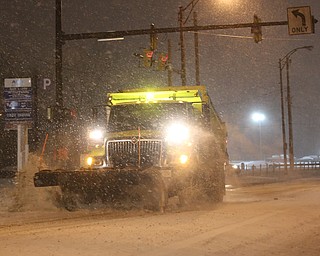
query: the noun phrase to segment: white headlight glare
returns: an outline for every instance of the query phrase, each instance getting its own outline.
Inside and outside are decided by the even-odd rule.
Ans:
[[[188,156],[186,155],[181,155],[179,159],[181,164],[186,164],[188,161]]]
[[[99,129],[96,129],[89,132],[89,138],[92,140],[101,140],[103,137],[103,131]]]
[[[87,163],[87,165],[91,166],[93,163],[93,158],[92,157],[88,157],[86,161]]]
[[[188,127],[183,124],[178,123],[174,123],[174,124],[169,125],[166,131],[166,140],[171,143],[181,143],[186,142],[189,138],[189,131]]]

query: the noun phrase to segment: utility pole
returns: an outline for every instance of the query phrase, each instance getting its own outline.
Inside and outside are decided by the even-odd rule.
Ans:
[[[182,86],[186,86],[186,59],[185,54],[186,56],[185,49],[184,37],[183,28],[183,22],[184,24],[183,17],[183,8],[181,5],[179,8],[179,16],[180,34],[180,41],[181,59],[181,78]]]
[[[168,86],[172,86],[172,75],[173,71],[172,62],[172,51],[171,42],[169,38],[168,40],[168,66],[167,64],[168,70]]]
[[[199,52],[199,40],[198,31],[195,31],[194,33],[194,37],[195,55],[195,71],[196,85],[200,85],[200,69]],[[195,12],[193,12],[193,16],[194,26],[196,29],[198,25],[197,20],[197,13]]]
[[[288,119],[289,137],[289,154],[290,170],[292,171],[294,168],[294,159],[293,140],[293,136],[292,117],[292,110],[291,112],[292,105],[292,101],[290,88],[289,81],[289,72],[290,58],[288,57],[286,57],[286,63],[287,81],[287,96],[288,114]]]
[[[281,111],[282,129],[282,135],[283,147],[284,163],[285,173],[287,173],[287,147],[286,138],[285,119],[284,102],[284,98],[282,76],[282,70],[283,68],[281,59],[279,59],[280,80],[280,88],[281,106]]]
[[[188,21],[189,17],[192,12],[194,8],[200,0],[192,0],[184,9],[181,5],[179,8],[179,15],[180,35],[181,59],[181,75],[182,85],[186,85],[186,53],[184,39],[183,28],[184,24]],[[194,35],[195,39],[195,62],[196,68],[195,66],[196,74],[196,84],[198,85],[200,84],[199,73],[199,58],[198,47],[199,49],[198,42],[198,31],[196,30]],[[184,22],[183,12],[189,8],[190,7],[192,8],[191,9],[185,21]],[[198,27],[197,26],[197,15],[194,11],[194,28]]]
[[[303,47],[298,47],[294,49],[289,52],[281,59],[279,59],[280,75],[280,85],[282,89],[282,70],[286,65],[287,93],[287,97],[288,119],[289,141],[289,154],[290,170],[292,171],[294,168],[294,160],[293,139],[293,135],[292,108],[292,100],[290,87],[289,70],[289,66],[291,61],[290,57],[295,53],[300,50],[305,49],[311,51],[313,48],[313,46],[301,46]],[[284,153],[285,153],[284,157],[286,157],[286,152],[287,146],[285,142],[284,113],[284,109],[282,112],[282,121],[283,139]],[[282,61],[286,61],[284,65],[282,65]],[[281,104],[283,105],[283,99]],[[282,96],[283,97],[283,93]]]

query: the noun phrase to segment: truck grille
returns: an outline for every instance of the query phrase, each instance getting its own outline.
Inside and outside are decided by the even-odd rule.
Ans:
[[[136,140],[115,140],[107,141],[106,148],[107,163],[116,167],[137,166],[144,167],[153,165],[156,166],[161,166],[162,146],[162,140],[141,139],[140,141]],[[140,153],[140,159],[139,156],[139,151]]]

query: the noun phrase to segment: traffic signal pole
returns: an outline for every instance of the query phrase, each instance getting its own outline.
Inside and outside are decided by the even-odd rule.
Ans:
[[[153,33],[157,34],[164,33],[176,33],[181,31],[184,32],[196,31],[215,30],[231,29],[242,28],[249,28],[254,27],[258,25],[262,27],[267,26],[271,26],[288,25],[288,21],[280,21],[276,22],[272,22],[250,23],[230,24],[220,25],[215,25],[189,26],[185,26],[181,28],[180,27],[162,28],[132,30],[114,31],[86,33],[70,34],[62,34],[62,41],[76,40],[91,39],[105,39],[120,38],[128,36],[143,35],[149,35]]]
[[[184,32],[194,32],[212,30],[234,29],[239,28],[250,28],[255,27],[258,25],[262,27],[267,26],[275,26],[288,25],[288,21],[277,21],[275,22],[247,23],[236,24],[216,25],[188,26],[165,28],[159,28],[132,30],[115,31],[99,32],[87,33],[65,34],[61,30],[61,26],[56,26],[56,28],[60,30],[56,32],[56,77],[56,93],[56,103],[63,106],[62,97],[62,45],[67,41],[75,40],[96,39],[104,39],[121,38],[129,36],[144,35],[148,35],[166,33],[175,33],[180,32],[181,35]],[[181,63],[182,68],[181,73],[182,85],[186,85],[185,70],[185,56],[182,50]],[[61,14],[61,9],[59,13],[57,10],[57,15],[62,15]],[[61,0],[56,0],[57,2],[61,2]],[[60,16],[59,20],[61,23],[61,16]],[[58,7],[61,8],[61,5]],[[183,43],[184,46],[184,40]]]
[[[180,37],[183,37],[183,32],[194,32],[212,30],[234,29],[239,28],[251,28],[259,26],[263,27],[266,26],[275,26],[288,25],[288,21],[263,22],[255,23],[226,24],[222,25],[206,25],[200,26],[196,24],[193,26],[184,26],[165,28],[156,28],[132,30],[114,31],[101,32],[85,33],[65,34],[62,30],[62,24],[61,20],[62,8],[61,0],[56,0],[56,48],[55,52],[56,68],[56,105],[63,107],[63,96],[62,73],[62,48],[63,44],[67,41],[75,40],[94,39],[103,39],[122,38],[127,36],[146,35],[152,35],[164,33],[175,33],[180,32]],[[185,75],[185,55],[181,56],[182,66],[181,75],[182,83],[184,86],[186,82]],[[180,16],[183,23],[183,16]]]
[[[62,47],[64,43],[62,28],[62,5],[61,0],[56,0],[56,34],[55,55],[55,66],[56,78],[55,76],[56,84],[56,105],[61,107],[62,109],[63,105],[63,95],[62,74]]]

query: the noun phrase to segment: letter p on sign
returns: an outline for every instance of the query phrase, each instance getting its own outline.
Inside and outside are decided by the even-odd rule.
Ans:
[[[48,86],[52,85],[51,84],[51,80],[48,78],[44,78],[43,81],[43,86],[44,90],[46,90]]]

